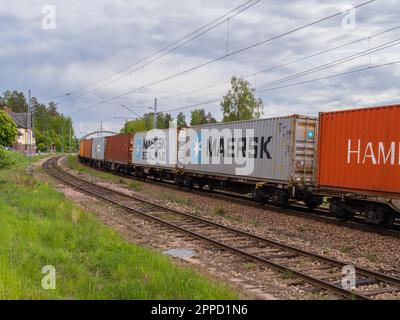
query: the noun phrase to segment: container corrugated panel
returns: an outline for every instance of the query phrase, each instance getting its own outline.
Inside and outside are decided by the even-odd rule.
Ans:
[[[132,158],[132,163],[138,165],[143,165],[152,167],[171,168],[176,168],[177,164],[177,128],[170,128],[172,129],[158,130],[153,130],[146,132],[135,133],[134,138]]]
[[[80,157],[84,157],[84,152],[85,140],[81,140],[80,142],[79,155]]]
[[[105,151],[105,145],[106,141],[104,137],[100,138],[94,138],[92,141],[92,159],[97,160],[104,161]]]
[[[129,164],[130,162],[132,152],[132,148],[133,134],[124,134],[120,135],[106,137],[105,161],[114,163],[123,164]]]
[[[293,182],[310,185],[314,182],[315,154],[315,138],[317,119],[295,115],[295,116],[216,124],[200,126],[181,130],[179,134],[179,144],[178,159],[179,167],[185,170],[203,174],[212,174],[231,177],[240,177],[249,178],[253,180],[289,183]]]
[[[322,187],[377,192],[400,193],[400,105],[359,109],[320,114],[320,132],[318,170],[318,184]]]
[[[83,145],[82,156],[85,158],[91,159],[92,157],[92,139],[88,140],[83,140]]]

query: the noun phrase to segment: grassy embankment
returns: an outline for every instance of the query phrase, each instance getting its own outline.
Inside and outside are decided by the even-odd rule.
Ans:
[[[9,153],[15,162],[11,167],[0,169],[0,299],[233,299],[237,297],[230,289],[219,283],[212,282],[191,269],[184,269],[174,264],[168,257],[126,242],[112,230],[103,225],[93,213],[82,211],[49,185],[25,174],[26,158]],[[56,290],[44,290],[41,285],[43,277],[42,268],[47,265],[55,266],[56,272]]]

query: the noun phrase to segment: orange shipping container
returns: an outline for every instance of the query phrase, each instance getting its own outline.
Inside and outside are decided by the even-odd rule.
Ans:
[[[367,194],[395,194],[395,198],[400,197],[400,104],[391,106],[379,107],[324,113],[320,113],[318,164],[317,182],[321,189],[326,188],[344,190],[355,190]]]
[[[133,134],[123,134],[119,135],[106,137],[105,160],[106,162],[110,162],[122,164],[129,164],[130,162],[132,152]]]
[[[79,153],[80,157],[86,158],[90,159],[92,154],[92,140],[81,140],[80,143],[80,151]]]

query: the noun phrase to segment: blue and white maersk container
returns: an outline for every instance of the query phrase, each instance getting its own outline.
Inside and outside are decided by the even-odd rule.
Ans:
[[[145,132],[139,132],[134,135],[132,162],[135,165],[150,167],[164,168],[171,169],[176,168],[177,164],[177,138],[178,132],[176,128],[172,128],[170,129],[158,129]]]
[[[287,184],[292,183],[310,185],[314,182],[316,138],[318,120],[316,118],[294,115],[294,116],[214,124],[198,126],[181,130],[178,139],[178,168],[197,174],[249,180],[259,182],[274,182],[280,184]]]

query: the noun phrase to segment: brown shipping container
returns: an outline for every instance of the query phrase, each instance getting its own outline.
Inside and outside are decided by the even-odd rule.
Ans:
[[[80,153],[79,153],[81,157],[91,159],[92,153],[92,140],[84,140],[80,141]]]
[[[124,134],[120,135],[106,137],[105,161],[110,162],[122,164],[129,164],[131,159],[132,150],[133,136],[132,134]]]
[[[396,198],[400,198],[400,105],[358,109],[320,114],[318,168],[317,181],[321,189],[354,190],[366,194],[390,194]]]
[[[82,140],[80,141],[79,156],[82,157],[83,157],[84,153],[84,140]]]

